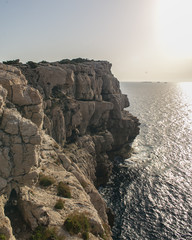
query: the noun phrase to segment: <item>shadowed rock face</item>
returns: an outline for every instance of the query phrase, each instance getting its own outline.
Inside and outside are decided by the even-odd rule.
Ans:
[[[138,120],[130,114],[125,113],[123,109],[129,106],[129,102],[127,96],[121,93],[118,80],[111,74],[111,64],[105,61],[84,61],[86,62],[75,64],[60,64],[57,62],[54,63],[38,64],[34,70],[27,65],[20,65],[21,70],[26,77],[30,85],[40,90],[42,94],[44,102],[44,110],[46,122],[43,126],[47,131],[59,144],[63,144],[70,139],[73,134],[73,130],[78,129],[81,136],[88,134],[93,135],[101,131],[106,130],[111,131],[114,138],[119,140],[114,142],[113,149],[118,149],[125,143],[136,136],[138,133]]]
[[[17,64],[18,67],[0,64],[0,196],[0,233],[5,234],[8,239],[15,239],[14,234],[18,238],[27,239],[35,228],[40,225],[55,226],[59,235],[72,239],[63,227],[63,223],[67,217],[75,212],[85,213],[93,229],[89,231],[90,239],[101,239],[97,236],[106,235],[106,239],[111,239],[110,234],[105,233],[103,224],[108,224],[105,204],[95,187],[105,183],[110,176],[112,165],[107,152],[118,150],[132,140],[138,133],[138,119],[122,109],[129,106],[128,98],[121,93],[118,80],[111,74],[111,64],[103,61],[85,61],[87,62],[65,64],[53,63],[40,63],[33,66],[25,64]],[[14,221],[10,222],[4,212],[4,207],[9,201],[13,188],[17,196],[16,209],[23,218],[28,227],[24,230],[15,232]],[[69,186],[72,198],[65,199],[64,209],[59,211],[53,208],[59,198],[57,194],[57,186],[60,182],[64,182]],[[41,174],[52,177],[53,183],[49,188],[41,187],[38,179]]]

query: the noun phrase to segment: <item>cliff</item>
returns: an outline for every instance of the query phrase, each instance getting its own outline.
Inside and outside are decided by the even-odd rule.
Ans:
[[[111,73],[111,64],[104,61],[67,61],[63,61],[51,63],[43,62],[37,64],[30,62],[23,64],[17,62],[16,66],[0,64],[0,192],[0,238],[11,239],[29,239],[31,235],[35,239],[37,231],[43,231],[44,235],[52,234],[55,238],[49,239],[111,239],[106,211],[107,207],[96,188],[107,181],[111,173],[112,163],[108,156],[110,152],[119,150],[128,143],[133,140],[139,131],[137,119],[123,108],[130,106],[127,97],[121,93],[118,80]],[[61,205],[58,210],[57,203]],[[38,228],[43,225],[42,229]]]

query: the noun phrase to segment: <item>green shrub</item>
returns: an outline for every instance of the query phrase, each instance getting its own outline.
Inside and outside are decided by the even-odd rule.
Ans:
[[[106,240],[111,236],[110,229],[109,225],[105,223],[103,223],[104,233],[100,236],[105,240]]]
[[[18,59],[15,60],[3,61],[3,64],[10,65],[12,65],[19,64],[20,60]]]
[[[26,64],[30,66],[30,67],[34,69],[35,68],[37,68],[38,64],[32,61],[28,61]]]
[[[71,198],[71,194],[69,186],[63,182],[59,182],[58,186],[57,187],[57,195],[63,197],[67,198]]]
[[[43,60],[40,62],[38,63],[44,63],[42,64],[49,63],[47,61]]]
[[[65,219],[64,226],[66,229],[71,235],[80,233],[82,234],[82,238],[86,240],[89,239],[89,235],[88,233],[90,228],[89,223],[87,218],[84,214],[80,214],[74,214],[70,215],[66,220]]]
[[[57,200],[57,201],[54,207],[56,209],[63,209],[64,207],[64,201],[61,199]]]
[[[5,235],[6,234],[0,233],[0,240],[6,240],[7,239]]]
[[[67,59],[64,59],[58,62],[61,64],[67,64],[71,63],[71,60]]]
[[[47,187],[53,184],[54,183],[54,179],[52,177],[41,174],[40,173],[39,180],[39,184],[42,186]]]
[[[89,233],[87,232],[83,232],[82,235],[82,237],[84,240],[88,240],[89,238]]]
[[[59,237],[57,233],[55,228],[49,228],[42,226],[38,226],[33,233],[33,234],[30,239],[31,240],[58,240],[65,239],[60,237]]]
[[[91,60],[80,58],[75,58],[77,59],[72,59],[71,62],[74,63],[80,63],[89,62]]]
[[[77,58],[75,59],[70,60],[68,59],[64,59],[58,62],[61,64],[76,64],[80,63],[89,62],[90,60],[89,59]]]

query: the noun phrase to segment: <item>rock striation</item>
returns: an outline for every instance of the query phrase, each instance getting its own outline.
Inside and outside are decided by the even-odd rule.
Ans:
[[[63,224],[68,217],[77,213],[85,214],[89,223],[89,239],[111,239],[110,229],[108,221],[106,204],[95,187],[106,183],[110,175],[113,164],[109,156],[110,152],[117,151],[134,139],[139,132],[138,119],[123,109],[129,106],[127,96],[121,93],[118,80],[111,74],[111,64],[105,61],[85,61],[80,62],[71,61],[63,61],[51,63],[43,62],[37,64],[30,62],[23,64],[17,62],[16,66],[3,64],[0,63],[0,213],[0,233],[8,239],[29,239],[38,226],[53,227],[59,236],[66,239],[83,239],[81,233],[73,235],[69,234]],[[70,188],[70,197],[58,196],[58,186],[61,182]],[[51,179],[51,185],[43,186],[40,181],[42,176]],[[59,198],[63,200],[64,208],[59,210],[54,207]]]

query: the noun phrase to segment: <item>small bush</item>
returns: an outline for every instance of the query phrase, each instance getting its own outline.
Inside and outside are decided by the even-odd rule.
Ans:
[[[71,194],[70,189],[68,185],[62,182],[59,182],[58,186],[57,187],[57,195],[63,197],[67,198],[71,198]]]
[[[54,183],[54,179],[52,177],[41,174],[39,178],[39,184],[42,186],[47,187],[53,184]]]
[[[88,240],[89,238],[89,233],[87,232],[83,232],[82,235],[82,237],[84,240]]]
[[[64,207],[64,201],[60,199],[58,200],[57,201],[54,207],[56,209],[63,209]]]
[[[49,63],[47,61],[43,60],[40,62],[38,63],[43,63],[44,64]]]
[[[76,64],[80,63],[89,62],[90,60],[89,59],[77,58],[75,59],[71,59],[73,60],[68,59],[64,59],[58,62],[61,64]]]
[[[15,60],[3,61],[3,64],[10,65],[12,65],[19,64],[20,60],[18,59]]]
[[[0,240],[7,240],[6,236],[4,235],[6,234],[0,233]]]
[[[32,69],[33,67],[33,69],[38,67],[38,64],[32,61],[28,61],[26,64],[30,66]]]
[[[105,223],[103,223],[104,232],[101,237],[105,240],[106,240],[111,236],[110,229],[109,225]]]
[[[80,214],[80,213],[78,214],[73,214],[67,218],[65,222],[64,221],[64,226],[66,229],[71,235],[80,233],[82,234],[82,238],[86,240],[89,239],[89,234],[88,234],[90,226],[87,218],[84,214]]]
[[[71,63],[71,60],[67,59],[64,59],[58,62],[61,64],[67,64]]]
[[[91,60],[80,58],[75,58],[77,59],[72,59],[71,62],[74,63],[80,63],[89,62]]]
[[[33,234],[30,239],[31,240],[60,240],[64,238],[59,237],[57,233],[55,228],[49,228],[42,226],[38,226],[33,233]]]

